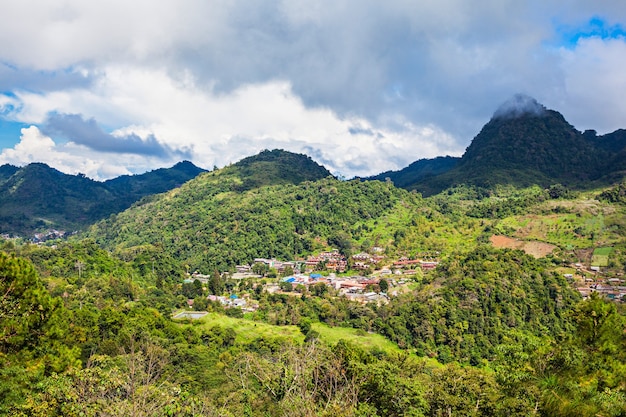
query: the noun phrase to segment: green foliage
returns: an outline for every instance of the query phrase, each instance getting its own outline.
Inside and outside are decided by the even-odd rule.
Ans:
[[[455,257],[441,264],[433,277],[433,284],[422,288],[419,292],[394,304],[393,311],[382,325],[381,331],[401,346],[415,346],[422,352],[448,356],[477,366],[484,359],[491,359],[498,344],[511,330],[521,330],[537,336],[546,335],[559,338],[572,329],[565,316],[580,298],[569,286],[563,277],[546,270],[546,264],[518,251],[501,251],[482,246],[465,256]]]
[[[616,185],[607,190],[604,191],[597,197],[601,200],[610,202],[615,203],[626,204],[626,181]]]
[[[388,171],[368,178],[368,180],[377,180],[384,181],[389,180],[396,186],[402,188],[409,188],[423,180],[446,172],[455,167],[461,158],[446,156],[444,157],[438,157],[431,159],[422,159],[412,163],[404,169],[397,171]]]
[[[169,193],[146,200],[92,228],[90,239],[43,247],[6,242],[1,245],[13,255],[0,255],[0,321],[0,414],[31,415],[144,415],[433,416],[622,415],[626,405],[626,324],[622,307],[594,296],[584,302],[563,278],[561,254],[569,261],[565,246],[613,248],[608,260],[614,272],[626,265],[622,207],[592,198],[592,193],[575,195],[561,185],[531,188],[460,186],[428,199],[381,182],[339,181],[328,177],[308,182],[322,174],[309,159],[274,150],[202,176]],[[395,279],[379,281],[381,291],[400,292],[385,305],[354,303],[323,283],[297,287],[295,294],[270,294],[262,288],[263,279],[225,280],[220,273],[259,257],[300,258],[331,246],[345,253],[380,246],[387,257],[380,266],[403,256],[441,261],[435,271],[422,272],[409,289],[395,286]],[[559,243],[556,256],[537,260],[519,251],[494,249],[487,245],[490,235],[497,232]],[[223,307],[205,296],[235,292],[259,307],[254,313]],[[171,320],[172,309],[187,308],[188,297],[194,300],[194,309],[211,311],[200,320]],[[197,270],[211,275],[205,289],[200,281],[182,282],[186,272]],[[280,165],[302,163],[306,179]],[[277,276],[260,262],[252,267],[260,275]]]
[[[282,184],[299,184],[305,181],[313,181],[325,178],[332,175],[327,169],[313,161],[310,157],[300,154],[296,154],[282,150],[276,149],[271,151],[265,150],[254,156],[245,158],[233,165],[229,166],[224,169],[225,172],[233,172],[241,178],[243,182],[236,188],[240,191],[249,190],[264,186]]]
[[[577,131],[557,112],[547,109],[542,115],[524,115],[512,118],[494,117],[486,124],[474,139],[459,162],[452,168],[434,176],[420,178],[410,184],[400,185],[408,189],[416,189],[428,196],[459,184],[474,185],[491,189],[498,185],[508,184],[518,187],[526,187],[538,184],[543,187],[551,187],[552,194],[558,194],[558,198],[564,197],[563,188],[552,186],[558,183],[580,188],[589,187],[592,180],[611,181],[613,177],[621,175],[623,168],[623,155],[603,145],[603,137],[591,140],[584,134]],[[623,141],[616,141],[619,145],[623,147]]]
[[[71,231],[85,227],[94,222],[130,207],[133,203],[146,196],[167,191],[193,178],[203,171],[189,162],[182,162],[168,169],[161,169],[135,176],[125,176],[104,182],[94,181],[82,175],[67,175],[40,163],[33,163],[6,173],[11,175],[0,181],[0,232],[21,235],[29,235],[38,230],[63,229]]]
[[[378,217],[394,207],[406,193],[378,182],[363,183],[356,181],[344,182],[328,179],[296,185],[280,185],[240,192],[238,188],[242,180],[230,169],[206,174],[149,203],[133,208],[93,227],[88,235],[108,247],[125,250],[158,240],[166,252],[170,253],[181,262],[199,270],[211,270],[216,268],[222,271],[233,269],[235,265],[250,262],[257,257],[289,259],[306,254],[330,239],[347,251],[350,247],[351,230],[357,225]]]
[[[380,279],[378,284],[381,292],[387,292],[389,285],[386,279],[382,278],[383,279]]]
[[[40,281],[32,264],[25,260],[11,257],[0,251],[0,381],[0,399],[0,412],[5,413],[8,405],[23,400],[31,388],[42,378],[54,372],[61,372],[70,367],[76,365],[79,349],[70,344],[71,334],[66,312],[59,299],[50,296]]]

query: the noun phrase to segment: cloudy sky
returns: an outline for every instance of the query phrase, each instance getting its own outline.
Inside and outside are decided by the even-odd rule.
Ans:
[[[280,148],[306,154],[341,176],[367,175],[404,167],[415,160],[443,155],[459,156],[500,105],[516,93],[529,94],[547,107],[558,110],[579,130],[592,128],[603,134],[626,125],[626,2],[622,0],[385,0],[276,1],[208,0],[110,0],[93,3],[79,0],[0,0],[0,164],[22,165],[39,160],[65,172],[103,179],[165,167],[187,158],[203,168],[221,167],[264,149]]]

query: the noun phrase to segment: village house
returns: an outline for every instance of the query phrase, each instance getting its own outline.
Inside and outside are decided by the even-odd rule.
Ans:
[[[325,269],[334,271],[338,272],[342,272],[346,271],[347,267],[347,259],[336,250],[327,252],[323,252],[316,256],[309,256],[305,262],[305,267],[307,271],[312,271],[316,269],[320,264],[324,264]]]

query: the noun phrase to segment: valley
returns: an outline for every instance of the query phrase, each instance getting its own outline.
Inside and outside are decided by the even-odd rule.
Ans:
[[[53,212],[59,224],[85,225],[69,238],[53,238],[36,244],[8,233],[0,241],[0,414],[47,416],[161,415],[182,416],[429,416],[458,415],[495,416],[623,416],[626,409],[626,211],[623,172],[603,166],[622,145],[617,135],[608,148],[600,136],[576,132],[557,112],[545,110],[505,118],[497,111],[462,158],[412,165],[412,172],[380,174],[385,178],[339,180],[309,157],[282,150],[264,151],[218,170],[195,172],[180,184],[175,180],[112,211],[93,206],[89,221],[63,223],[76,213],[62,211],[68,196],[58,190]],[[27,192],[21,202],[15,195],[4,207],[33,204],[33,216],[46,207]],[[588,153],[554,154],[564,140],[586,148]],[[590,162],[594,173],[587,179],[565,165]],[[20,170],[5,168],[7,184]],[[31,217],[6,229],[35,224]],[[125,185],[138,191],[147,185]]]

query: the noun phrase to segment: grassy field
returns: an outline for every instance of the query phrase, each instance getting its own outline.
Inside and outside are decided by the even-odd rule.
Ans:
[[[299,343],[304,341],[304,336],[297,326],[276,326],[260,322],[244,319],[230,317],[216,313],[210,313],[197,321],[202,325],[209,328],[219,325],[225,328],[230,328],[234,330],[236,334],[235,342],[239,344],[247,344],[259,337],[274,339],[280,338],[285,339],[291,339]]]
[[[219,326],[233,329],[236,334],[235,343],[240,344],[247,344],[259,337],[271,339],[290,339],[297,343],[303,343],[304,336],[297,326],[292,325],[280,326],[239,318],[228,317],[217,313],[210,313],[197,321],[198,325],[208,328]],[[368,352],[373,349],[391,353],[396,353],[401,351],[396,344],[377,334],[371,334],[359,329],[338,327],[331,327],[322,323],[312,323],[312,329],[319,333],[321,340],[330,345],[334,345],[342,339],[359,346]]]
[[[594,216],[587,214],[576,214],[566,213],[559,214],[538,215],[534,214],[518,216],[513,216],[502,219],[496,227],[497,230],[521,239],[542,241],[553,244],[562,248],[587,248],[592,246],[595,240],[605,237],[604,219],[602,215]]]
[[[591,265],[604,267],[608,266],[609,256],[613,249],[612,247],[603,247],[595,249],[592,256]]]
[[[312,329],[319,333],[322,340],[330,345],[334,345],[341,340],[345,340],[361,347],[366,350],[374,349],[383,351],[387,353],[392,353],[400,351],[397,345],[382,336],[378,334],[371,334],[359,329],[340,327],[330,327],[322,323],[313,323]]]

